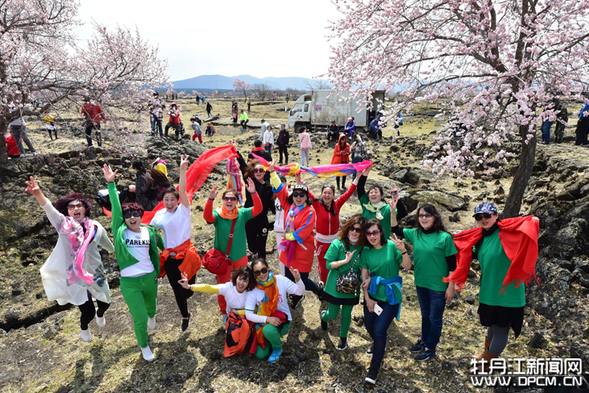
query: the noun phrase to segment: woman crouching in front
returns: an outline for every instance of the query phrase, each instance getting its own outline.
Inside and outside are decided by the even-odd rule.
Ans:
[[[296,282],[280,275],[275,275],[270,269],[267,262],[263,259],[258,259],[253,262],[252,267],[256,281],[255,288],[248,295],[245,308],[246,312],[246,318],[250,321],[255,323],[255,330],[254,345],[257,340],[257,346],[252,345],[252,348],[256,348],[255,353],[256,358],[263,359],[272,351],[268,361],[272,363],[277,361],[282,353],[282,343],[281,339],[289,330],[292,318],[287,301],[287,294],[302,296],[305,292],[305,287],[298,270],[290,267],[290,271]]]

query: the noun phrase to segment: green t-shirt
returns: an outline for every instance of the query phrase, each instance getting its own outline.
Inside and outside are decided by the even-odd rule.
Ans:
[[[415,228],[416,229],[403,229],[403,233],[406,240],[413,244],[414,273],[415,285],[435,291],[443,292],[447,290],[448,284],[443,282],[442,277],[448,277],[449,271],[446,257],[456,254],[457,250],[451,235],[448,232],[438,231],[424,235],[423,230]]]
[[[399,269],[402,262],[402,255],[392,240],[387,240],[386,244],[380,249],[366,247],[363,251],[359,261],[361,267],[369,270],[371,274],[377,275],[387,279],[399,276]],[[376,295],[371,295],[371,297],[377,300],[386,302],[387,301],[385,285],[379,285]]]
[[[252,208],[239,208],[234,231],[234,235],[229,256],[232,261],[236,261],[242,258],[246,255],[246,240],[245,223],[252,218]],[[215,209],[213,213],[215,220],[213,224],[215,228],[214,248],[224,253],[227,253],[227,247],[232,224],[232,220],[222,218]]]
[[[386,204],[381,210],[381,214],[385,217],[381,220],[379,220],[383,228],[385,234],[385,238],[388,239],[391,235],[391,220],[390,205]],[[365,193],[359,200],[362,206],[362,217],[364,217],[368,220],[369,219],[376,218],[376,213],[368,210],[364,205],[370,203],[368,193]]]
[[[511,264],[502,246],[499,235],[500,229],[499,229],[489,236],[485,236],[475,245],[473,257],[477,258],[480,262],[481,272],[479,302],[491,306],[514,307],[523,307],[525,304],[525,287],[523,283],[517,288],[512,284],[506,289],[504,294],[500,294],[504,279]]]
[[[346,250],[339,239],[334,239],[325,255],[327,269],[329,270],[327,281],[325,287],[325,292],[334,297],[339,298],[357,298],[359,295],[359,291],[355,294],[346,294],[338,292],[336,288],[336,283],[339,276],[348,272],[354,264],[354,269],[358,275],[359,282],[361,283],[360,266],[360,258],[356,259],[358,252],[355,246],[351,245],[349,251],[354,253],[350,262],[335,269],[331,269],[331,263],[344,260],[346,256]]]

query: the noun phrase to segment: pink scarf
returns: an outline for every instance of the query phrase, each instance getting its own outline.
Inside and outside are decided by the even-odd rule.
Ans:
[[[284,227],[285,227],[285,234],[289,233],[293,233],[295,230],[294,225],[294,221],[297,214],[307,206],[304,204],[298,207],[293,207],[296,205],[292,204],[289,209],[288,215],[287,215]],[[281,251],[285,251],[287,256],[287,267],[289,267],[290,263],[294,258],[295,254],[295,247],[296,241],[287,240],[285,235],[277,249]]]
[[[79,224],[73,217],[65,217],[62,214],[58,231],[62,234],[65,234],[70,241],[70,245],[72,262],[66,270],[67,274],[67,285],[75,284],[80,278],[88,284],[92,284],[94,280],[92,275],[88,273],[83,269],[83,265],[85,252],[95,233],[95,228],[92,221],[85,216]],[[85,235],[84,228],[86,229]]]
[[[229,176],[227,189],[234,189],[237,191],[240,204],[243,205],[243,199],[242,195],[243,185],[241,181],[241,174],[239,165],[236,158],[231,158],[227,160],[227,165],[226,169]]]

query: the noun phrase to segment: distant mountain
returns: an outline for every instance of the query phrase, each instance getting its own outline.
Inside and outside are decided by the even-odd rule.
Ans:
[[[314,86],[320,81],[327,83],[327,81],[323,80],[295,77],[274,77],[258,78],[248,75],[241,75],[229,77],[221,75],[203,75],[192,78],[178,81],[173,81],[174,88],[179,89],[210,89],[233,90],[232,84],[235,79],[240,79],[252,85],[257,84],[267,84],[271,89],[284,90],[288,88],[306,90],[309,85]]]

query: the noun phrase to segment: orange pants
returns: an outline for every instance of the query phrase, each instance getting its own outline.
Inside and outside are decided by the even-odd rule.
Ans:
[[[232,271],[236,270],[243,266],[247,266],[248,259],[246,254],[244,257],[236,261],[232,261],[231,269],[228,269],[226,273],[222,275],[217,275],[217,284],[222,284],[230,281],[231,277]],[[226,302],[224,296],[218,294],[218,302],[220,309],[220,311],[223,315],[227,315],[226,308]]]

